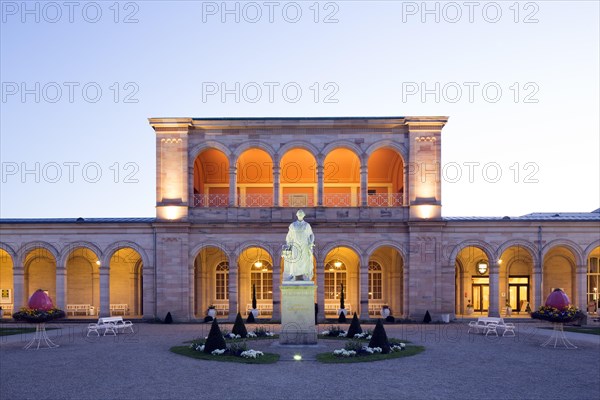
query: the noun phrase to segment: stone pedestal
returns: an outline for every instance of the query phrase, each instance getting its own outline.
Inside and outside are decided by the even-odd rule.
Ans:
[[[292,281],[286,282],[281,286],[281,297],[282,301],[281,314],[281,325],[280,344],[317,344],[317,333],[315,323],[315,308],[314,303],[316,286],[310,281]]]

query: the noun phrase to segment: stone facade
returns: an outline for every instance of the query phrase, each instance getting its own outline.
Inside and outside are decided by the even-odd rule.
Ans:
[[[441,218],[441,132],[447,117],[400,117],[396,118],[214,119],[168,118],[149,119],[156,133],[157,167],[156,218],[136,219],[40,220],[0,219],[0,289],[10,290],[0,307],[18,309],[38,286],[47,289],[59,307],[82,303],[100,310],[100,316],[119,311],[119,305],[127,304],[127,314],[150,319],[171,313],[177,321],[201,320],[210,304],[232,320],[237,312],[247,312],[252,285],[259,285],[259,304],[263,318],[281,319],[281,246],[297,208],[303,208],[315,234],[316,301],[321,319],[333,316],[338,307],[339,283],[345,284],[347,308],[364,319],[378,317],[381,306],[388,305],[396,317],[421,318],[428,309],[433,316],[464,314],[470,302],[492,316],[501,315],[507,302],[519,310],[527,302],[534,310],[554,287],[562,287],[576,305],[585,310],[591,298],[588,271],[600,256],[600,213],[531,214],[514,218]],[[297,179],[290,171],[301,171],[305,175]],[[480,264],[486,266],[484,273],[477,272]]]

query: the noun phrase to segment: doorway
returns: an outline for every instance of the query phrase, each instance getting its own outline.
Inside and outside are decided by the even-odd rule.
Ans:
[[[527,306],[529,303],[529,277],[525,276],[523,277],[509,277],[509,289],[508,293],[509,295],[508,299],[510,306],[514,311],[519,312],[526,312]]]
[[[483,312],[488,311],[489,305],[489,278],[473,278],[472,287],[472,294],[474,311]]]

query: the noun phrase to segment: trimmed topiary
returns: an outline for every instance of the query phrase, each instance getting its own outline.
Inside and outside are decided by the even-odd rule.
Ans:
[[[220,329],[216,317],[212,323],[210,331],[204,347],[204,353],[211,354],[215,350],[221,350],[227,348],[225,340]]]
[[[385,321],[389,323],[395,323],[395,317],[394,317],[390,315],[386,317]]]
[[[354,338],[355,335],[363,332],[359,321],[356,312],[354,312],[352,320],[350,326],[347,333],[346,337],[350,338]]]
[[[382,353],[386,354],[390,353],[391,349],[388,340],[386,332],[381,319],[378,319],[377,323],[373,332],[372,337],[369,343],[368,347],[373,348],[378,347],[382,349]]]
[[[248,333],[240,313],[238,312],[232,331],[233,334],[241,336],[242,338],[246,338]]]
[[[341,310],[338,318],[338,322],[341,323],[346,323],[347,321],[347,319],[344,311],[342,310]]]
[[[254,314],[251,312],[249,312],[246,322],[247,323],[253,323],[257,322],[255,320]]]
[[[173,319],[170,312],[168,312],[165,318],[164,323],[167,324],[171,324],[173,321]]]
[[[213,317],[209,316],[205,316],[204,318],[204,322],[207,323],[207,322],[211,322],[213,321]]]
[[[423,320],[423,323],[427,324],[431,322],[432,320],[431,316],[428,310],[427,310]]]

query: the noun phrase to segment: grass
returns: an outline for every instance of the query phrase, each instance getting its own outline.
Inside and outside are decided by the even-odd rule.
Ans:
[[[406,346],[405,350],[394,352],[387,354],[382,354],[362,355],[354,357],[339,357],[330,352],[317,354],[317,361],[324,363],[350,363],[369,362],[380,361],[399,358],[413,356],[425,351],[425,347],[421,346]]]
[[[171,352],[181,355],[197,359],[214,361],[225,362],[231,362],[249,364],[271,364],[277,362],[280,358],[279,354],[268,353],[264,353],[264,355],[255,359],[239,357],[228,355],[213,355],[193,350],[188,346],[175,346],[170,348]]]
[[[5,336],[21,334],[32,333],[36,331],[36,328],[0,328],[0,336]],[[46,330],[49,330],[56,329],[58,328],[46,328]]]

